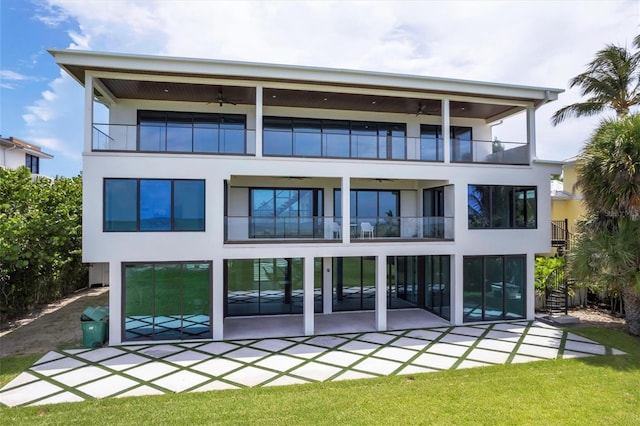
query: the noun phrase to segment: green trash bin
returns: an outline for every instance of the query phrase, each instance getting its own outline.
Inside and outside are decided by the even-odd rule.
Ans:
[[[81,324],[83,335],[83,346],[86,348],[90,348],[101,347],[106,340],[108,321],[108,309],[100,307],[90,307],[85,310],[81,316]]]

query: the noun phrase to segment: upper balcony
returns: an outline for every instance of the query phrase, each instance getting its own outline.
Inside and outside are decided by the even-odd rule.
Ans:
[[[416,137],[407,137],[403,135],[362,135],[345,133],[288,131],[265,129],[263,133],[263,156],[277,157],[324,158],[338,158],[368,160],[394,160],[444,162],[444,138]],[[256,132],[239,126],[216,127],[212,125],[134,125],[94,123],[92,135],[92,151],[121,151],[155,153],[190,153],[216,155],[256,155]],[[452,138],[450,142],[450,163],[474,163],[528,165],[530,162],[528,144],[519,142],[492,141]]]

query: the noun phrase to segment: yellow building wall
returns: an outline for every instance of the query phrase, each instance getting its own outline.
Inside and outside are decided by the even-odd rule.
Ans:
[[[576,222],[584,216],[585,209],[581,199],[564,199],[562,200],[552,199],[551,206],[551,216],[552,220],[561,220],[568,219],[569,231],[574,234]],[[581,194],[574,187],[577,180],[576,166],[576,162],[563,165],[563,185],[564,191],[577,195]]]

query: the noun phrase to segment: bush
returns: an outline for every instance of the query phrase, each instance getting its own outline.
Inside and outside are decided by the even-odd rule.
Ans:
[[[82,264],[81,254],[82,182],[81,177],[32,180],[30,171],[24,166],[16,170],[0,169],[0,319],[11,318],[24,313],[32,307],[55,300],[85,286],[88,281],[88,267]]]

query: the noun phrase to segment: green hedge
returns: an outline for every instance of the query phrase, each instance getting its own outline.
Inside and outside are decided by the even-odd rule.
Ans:
[[[80,176],[70,178],[58,177],[53,180],[42,178],[34,180],[26,166],[15,170],[0,168],[0,318],[5,319],[21,315],[33,307],[53,301],[88,284],[88,267],[82,264],[81,255],[82,181]]]

